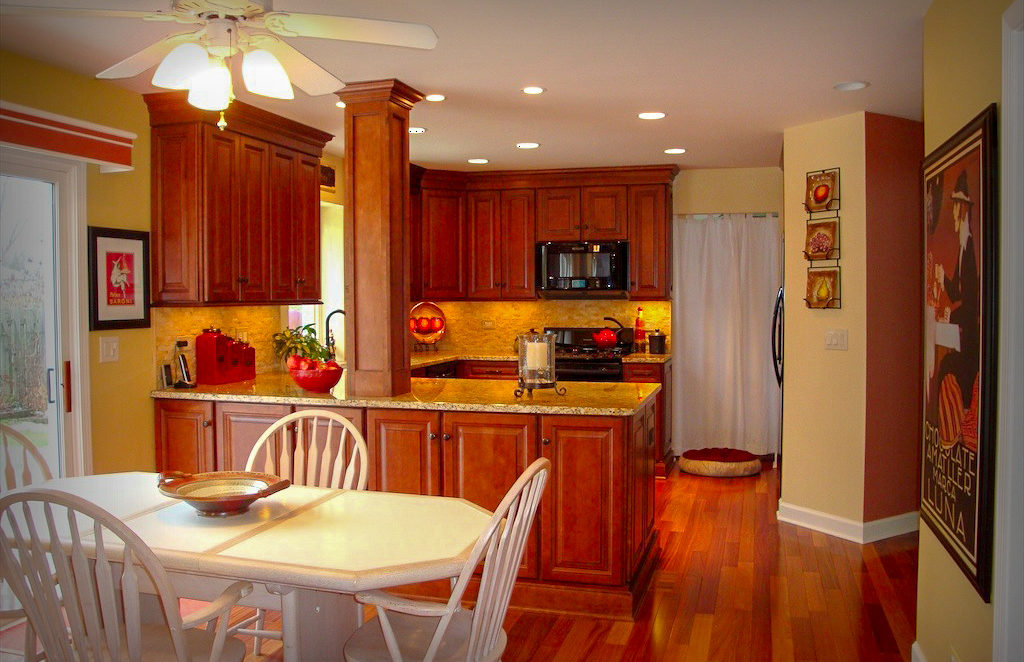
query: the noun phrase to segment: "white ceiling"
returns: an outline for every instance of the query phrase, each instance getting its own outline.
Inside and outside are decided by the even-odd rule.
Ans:
[[[427,23],[438,33],[438,46],[432,51],[296,37],[289,42],[345,82],[397,78],[425,93],[442,92],[448,99],[440,103],[421,102],[412,110],[412,124],[427,128],[426,134],[410,136],[411,160],[424,166],[466,170],[520,169],[677,163],[682,168],[778,166],[785,128],[861,110],[915,119],[922,117],[922,22],[931,0],[391,0],[385,2],[277,0],[273,9]],[[190,30],[187,26],[130,19],[5,16],[0,20],[0,48],[91,76],[166,35]],[[236,83],[237,98],[337,135],[328,150],[343,152],[343,120],[334,95],[311,98],[297,89],[295,101],[277,101],[249,95]],[[122,9],[165,9],[170,2],[115,0],[0,0],[5,4]],[[139,92],[152,92],[151,72],[114,83]],[[870,80],[866,90],[840,93],[831,86],[845,80]],[[547,93],[531,98],[518,91],[527,84],[546,87]],[[666,119],[643,122],[637,112],[663,110]],[[541,142],[538,150],[516,150],[515,142]],[[486,167],[467,164],[472,156],[491,159]],[[683,156],[664,155],[667,147],[686,147]]]

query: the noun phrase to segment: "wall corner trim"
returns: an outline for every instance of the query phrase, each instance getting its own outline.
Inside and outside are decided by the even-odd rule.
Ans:
[[[777,513],[778,521],[797,525],[860,544],[865,544],[915,531],[919,529],[919,513],[915,511],[868,522],[860,522],[780,501]]]

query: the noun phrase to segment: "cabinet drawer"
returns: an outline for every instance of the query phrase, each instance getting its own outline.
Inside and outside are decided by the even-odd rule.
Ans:
[[[624,363],[623,368],[624,382],[662,383],[663,367],[658,364]]]
[[[465,379],[518,379],[518,366],[516,362],[510,361],[459,361],[457,368],[457,377]]]

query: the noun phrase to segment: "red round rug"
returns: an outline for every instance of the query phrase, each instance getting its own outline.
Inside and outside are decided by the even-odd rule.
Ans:
[[[691,449],[684,452],[679,461],[680,470],[690,474],[713,477],[737,477],[755,475],[761,472],[761,461],[756,455],[742,450],[727,448],[705,448],[701,449]]]

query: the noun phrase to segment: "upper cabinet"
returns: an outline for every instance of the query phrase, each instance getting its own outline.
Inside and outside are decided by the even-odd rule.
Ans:
[[[152,152],[152,299],[155,304],[289,303],[314,302],[320,299],[319,258],[319,157],[331,135],[236,101],[223,113],[228,124],[224,131],[215,126],[220,114],[200,110],[188,105],[182,92],[143,95],[150,112]]]
[[[629,241],[630,298],[663,299],[671,295],[670,235],[671,183],[678,169],[674,166],[656,166],[478,173],[426,170],[411,165],[410,223],[411,296],[415,299],[454,300],[535,299],[535,243],[555,241]]]

